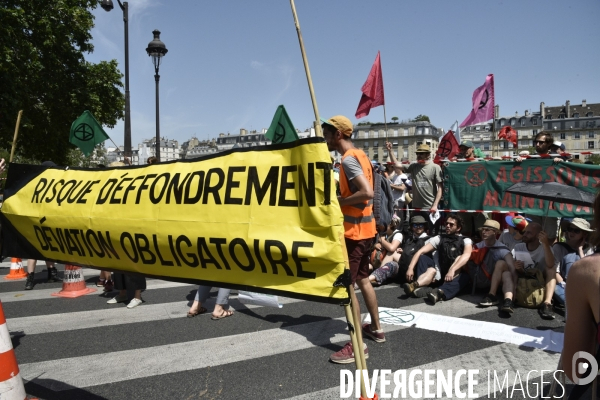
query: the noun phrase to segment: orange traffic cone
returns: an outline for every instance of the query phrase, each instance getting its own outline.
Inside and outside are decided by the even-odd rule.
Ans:
[[[5,276],[5,279],[11,280],[22,279],[27,277],[27,273],[24,270],[22,264],[22,260],[19,258],[11,258],[11,265],[10,269],[9,274]]]
[[[90,293],[95,292],[96,288],[88,288],[85,283],[81,267],[72,265],[66,264],[64,273],[63,286],[61,291],[50,295],[55,296],[73,298],[78,297]]]
[[[23,381],[21,377],[18,365],[11,341],[2,307],[0,300],[0,398],[3,400],[22,400],[27,399]]]

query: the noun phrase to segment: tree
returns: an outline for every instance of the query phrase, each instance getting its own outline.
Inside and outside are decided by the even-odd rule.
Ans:
[[[593,155],[589,155],[585,161],[591,161],[593,164],[598,165],[600,164],[600,155],[598,154],[591,154]]]
[[[0,148],[10,148],[18,110],[24,109],[17,146],[16,153],[37,161],[51,160],[60,165],[67,165],[69,150],[74,148],[68,141],[71,123],[85,110],[89,110],[103,126],[114,127],[118,119],[123,118],[124,96],[120,89],[122,76],[115,60],[94,64],[86,61],[83,54],[93,52],[90,32],[94,25],[91,10],[98,6],[98,0],[0,0],[0,88]]]
[[[398,123],[396,122],[400,119],[396,116],[392,117],[391,119],[394,123]]]
[[[430,118],[426,115],[419,114],[419,115],[412,120],[415,122],[423,121],[430,122]]]

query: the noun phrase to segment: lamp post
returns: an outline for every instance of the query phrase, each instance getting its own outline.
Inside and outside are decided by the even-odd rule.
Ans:
[[[160,39],[160,30],[153,30],[154,39],[149,44],[146,50],[149,56],[151,56],[155,69],[156,97],[156,146],[155,155],[160,163],[160,136],[159,113],[159,83],[160,77],[159,72],[159,68],[162,58],[168,51],[164,43]]]
[[[128,2],[123,2],[117,0],[119,5],[123,12],[124,30],[125,52],[125,116],[124,139],[124,157],[130,157],[130,163],[132,160],[131,130],[130,107],[129,75],[129,55],[128,32]],[[100,5],[107,12],[111,11],[114,7],[112,0],[102,0]]]

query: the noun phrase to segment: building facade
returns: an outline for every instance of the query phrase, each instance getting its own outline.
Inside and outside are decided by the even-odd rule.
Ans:
[[[562,142],[566,147],[567,153],[577,153],[591,151],[598,151],[600,144],[598,136],[600,132],[600,103],[589,104],[584,99],[581,104],[571,104],[568,99],[564,105],[547,107],[543,102],[540,105],[540,111],[544,119],[543,124],[544,130],[551,132],[555,140]]]
[[[363,150],[368,155],[371,160],[382,162],[390,161],[385,146],[385,142],[388,141],[392,143],[394,154],[398,160],[407,161],[416,161],[416,147],[421,144],[427,144],[431,147],[432,155],[437,151],[440,137],[444,134],[443,130],[437,128],[429,122],[423,121],[415,122],[388,123],[386,133],[386,127],[383,123],[355,125],[352,137],[355,146]]]
[[[180,159],[181,148],[177,140],[172,140],[164,138],[161,138],[159,152],[160,150],[160,160],[161,162],[177,160]],[[145,139],[142,143],[138,144],[138,151],[142,151],[147,160],[148,157],[156,156],[156,137],[149,139]],[[139,163],[141,165],[146,163],[146,160],[141,160],[140,158]]]

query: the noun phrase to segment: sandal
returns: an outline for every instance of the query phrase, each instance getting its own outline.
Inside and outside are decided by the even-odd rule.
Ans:
[[[211,318],[213,320],[217,320],[225,318],[233,315],[235,313],[231,310],[227,309],[228,310],[223,310],[221,314],[217,316],[216,316],[213,314]]]
[[[195,312],[188,312],[187,315],[188,318],[192,318],[200,314],[206,313],[208,311],[205,307],[201,307]]]
[[[96,286],[99,287],[103,287],[105,285],[106,281],[106,279],[98,279],[97,283],[96,281]]]

